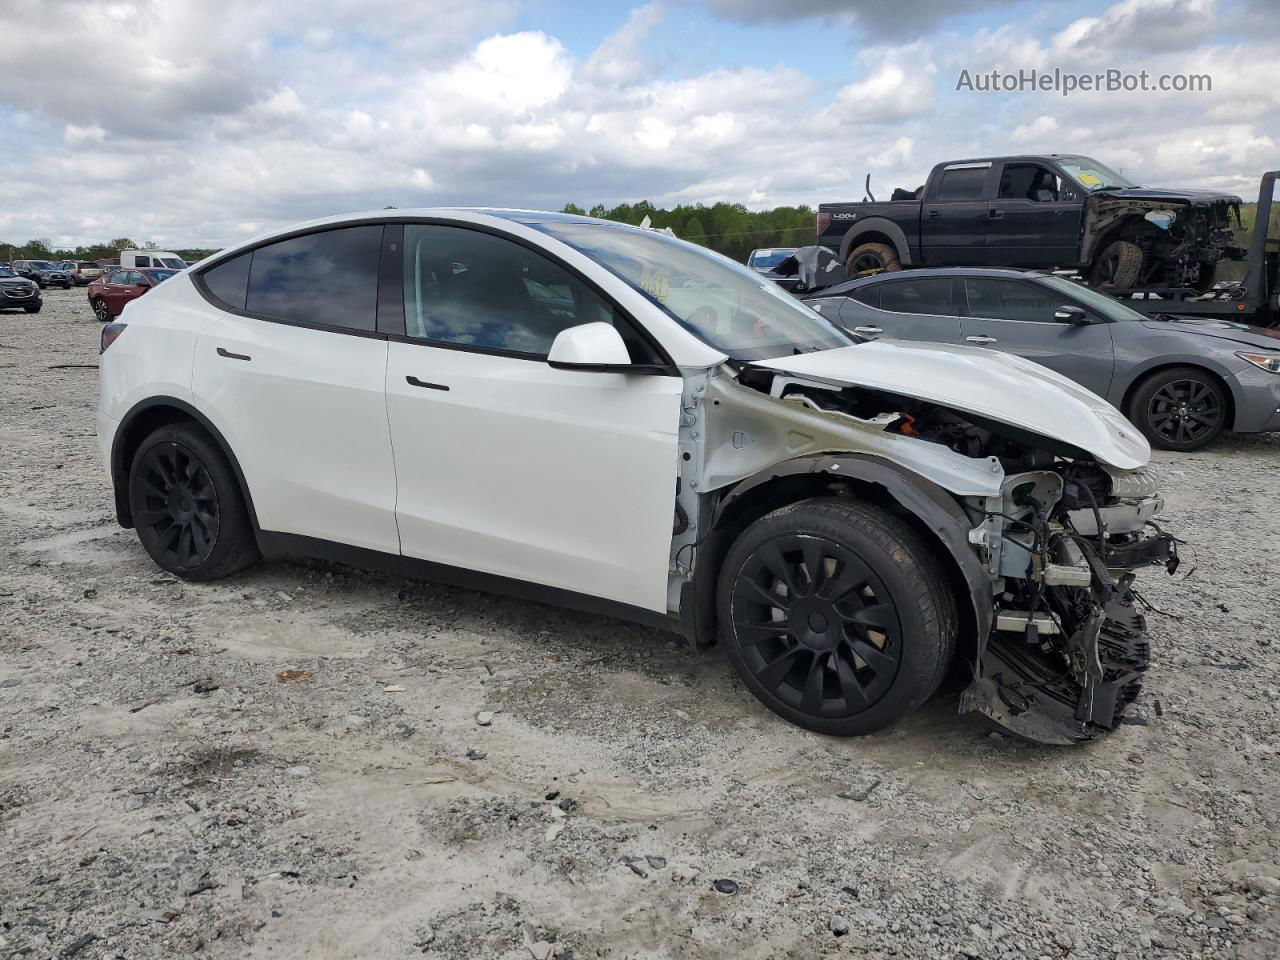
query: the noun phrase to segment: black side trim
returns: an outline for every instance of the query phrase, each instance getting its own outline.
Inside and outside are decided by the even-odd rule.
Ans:
[[[680,625],[677,616],[654,612],[644,608],[492,574],[488,574],[424,560],[299,535],[259,530],[257,536],[260,551],[268,558],[304,557],[331,561],[399,576],[483,591],[625,620],[667,631],[680,632]]]
[[[258,531],[258,521],[251,493],[235,454],[221,433],[203,413],[187,402],[169,396],[155,396],[139,402],[125,414],[113,438],[110,456],[110,467],[117,519],[122,527],[131,528],[133,523],[128,501],[128,474],[124,464],[126,448],[131,446],[135,449],[143,438],[131,436],[140,417],[156,408],[173,408],[197,423],[210,434],[230,463],[243,496],[254,530]]]
[[[386,224],[383,231],[382,250],[380,257],[376,329],[389,339],[405,335],[403,272],[404,257],[403,248],[403,224]]]

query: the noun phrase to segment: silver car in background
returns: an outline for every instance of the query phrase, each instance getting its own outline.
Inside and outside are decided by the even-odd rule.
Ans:
[[[1117,406],[1155,447],[1186,452],[1204,447],[1225,430],[1242,433],[1280,431],[1280,333],[1224,320],[1142,315],[1109,296],[1062,277],[1044,272],[989,268],[938,268],[879,274],[826,288],[808,299],[809,305],[845,329],[865,337],[970,345],[1016,354],[1063,374]]]

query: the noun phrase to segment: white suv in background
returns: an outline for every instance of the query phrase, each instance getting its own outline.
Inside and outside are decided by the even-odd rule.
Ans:
[[[1112,406],[1068,380],[1028,361],[975,348],[866,342],[846,334],[745,266],[657,232],[575,216],[509,210],[382,211],[312,222],[223,251],[127,305],[119,322],[104,326],[98,430],[119,517],[160,567],[192,580],[228,576],[265,555],[310,555],[583,607],[679,631],[699,646],[720,642],[746,684],[769,709],[806,728],[842,736],[878,730],[921,703],[949,676],[966,690],[959,703],[1028,738],[1067,744],[1112,731],[1139,690],[1149,651],[1125,569],[1176,559],[1169,536],[1147,534],[1147,521],[1161,506],[1144,438]]]

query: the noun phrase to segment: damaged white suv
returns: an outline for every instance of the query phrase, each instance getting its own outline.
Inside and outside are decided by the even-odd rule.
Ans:
[[[127,306],[119,322],[104,327],[98,430],[119,517],[162,568],[192,580],[228,576],[263,556],[311,555],[597,610],[680,631],[698,646],[720,642],[748,688],[772,711],[811,730],[846,736],[878,730],[920,704],[948,678],[962,686],[961,711],[979,711],[1016,734],[1045,742],[1074,742],[1112,731],[1139,690],[1149,650],[1127,571],[1148,563],[1176,564],[1173,539],[1150,523],[1161,505],[1144,438],[1110,404],[1039,365],[981,349],[855,341],[753,272],[710,251],[654,232],[575,216],[498,209],[377,212],[313,222],[221,252]]]

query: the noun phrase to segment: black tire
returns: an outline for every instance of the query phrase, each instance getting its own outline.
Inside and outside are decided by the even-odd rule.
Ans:
[[[25,306],[24,309],[28,314],[39,314],[42,305],[34,305],[32,306]]]
[[[1218,437],[1228,425],[1228,402],[1225,389],[1213,375],[1201,368],[1185,366],[1157,371],[1141,382],[1131,397],[1127,411],[1128,417],[1142,432],[1153,446],[1163,449],[1186,452],[1202,448]]]
[[[1108,245],[1097,258],[1090,276],[1090,285],[1100,289],[1131,289],[1138,285],[1143,264],[1143,251],[1137,244],[1123,240],[1117,240]]]
[[[901,270],[902,266],[897,252],[893,247],[883,243],[868,242],[858,245],[851,250],[845,264],[847,276],[851,279],[873,272],[892,272]]]
[[[904,522],[876,506],[837,498],[808,499],[776,510],[751,524],[731,545],[719,574],[717,601],[721,643],[746,687],[770,710],[802,728],[837,736],[865,735],[888,726],[924,702],[938,688],[952,659],[957,631],[956,600],[935,552]],[[822,570],[816,578],[809,578],[809,569]]]
[[[1200,263],[1196,281],[1193,286],[1198,293],[1206,293],[1213,289],[1217,274],[1217,261],[1202,261]]]
[[[99,322],[105,323],[111,320],[109,308],[104,299],[100,298],[96,298],[91,305],[94,313]]]
[[[255,563],[260,557],[247,509],[236,478],[221,450],[203,429],[193,422],[182,422],[158,428],[141,443],[132,462],[128,483],[130,509],[141,544],[160,568],[186,579],[202,581],[226,577]]]

